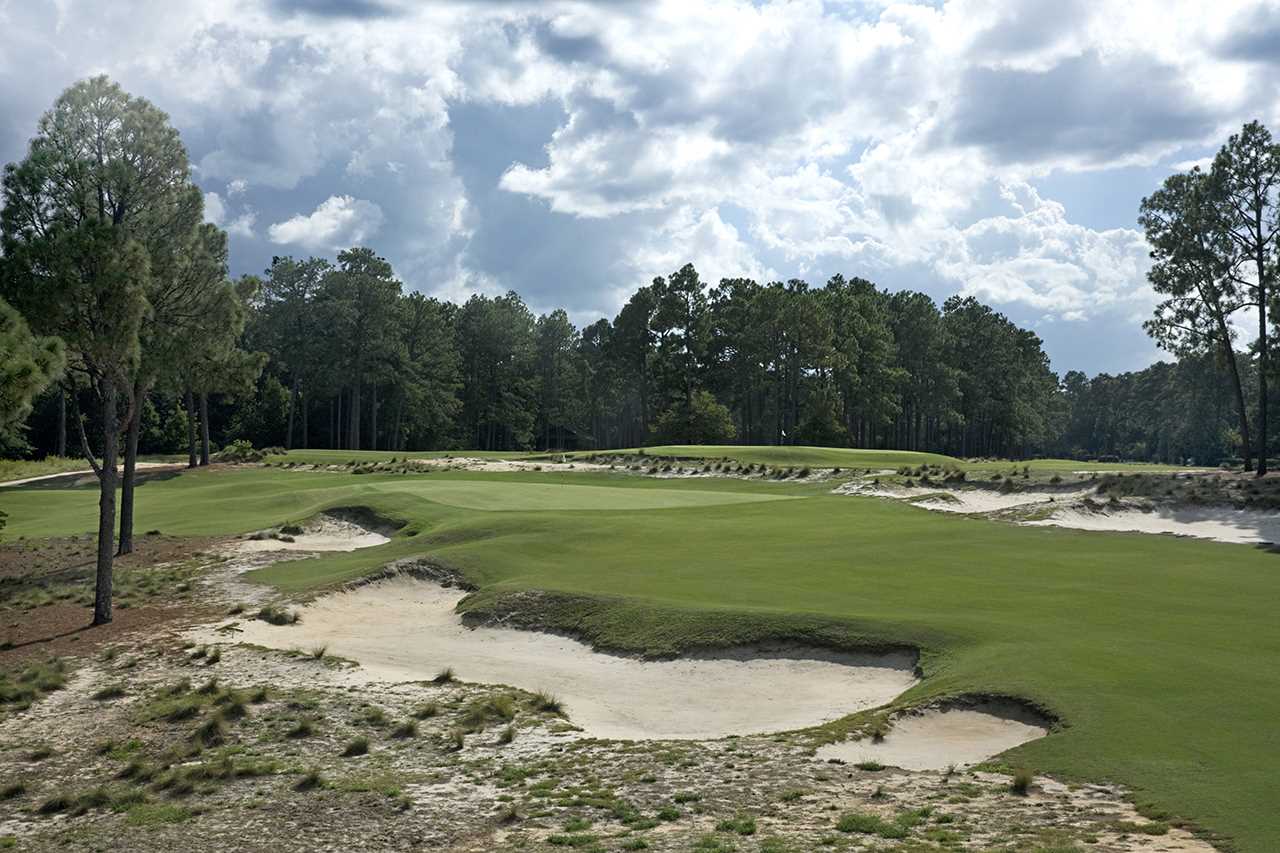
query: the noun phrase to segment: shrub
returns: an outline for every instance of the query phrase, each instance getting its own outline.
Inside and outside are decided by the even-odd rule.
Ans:
[[[410,712],[412,717],[419,720],[431,718],[438,716],[440,709],[437,702],[431,701],[416,707]]]
[[[559,715],[563,714],[563,703],[558,698],[551,694],[543,691],[539,691],[535,693],[530,701],[530,705],[535,711]]]
[[[389,722],[385,712],[381,707],[375,706],[367,706],[361,710],[360,721],[367,725],[374,727],[380,727],[384,726]]]
[[[507,725],[502,731],[499,736],[498,741],[501,744],[509,744],[514,740],[515,734],[515,727],[512,725]]]
[[[1027,795],[1034,781],[1034,776],[1030,770],[1023,768],[1015,771],[1010,787],[1010,791],[1015,794],[1023,796]]]
[[[318,770],[312,769],[297,780],[293,786],[293,790],[299,792],[304,792],[323,787],[326,783]]]
[[[393,727],[389,734],[390,737],[396,739],[404,739],[416,737],[418,733],[417,723],[412,720],[406,720]]]
[[[364,755],[368,753],[369,742],[367,737],[361,736],[349,742],[341,754],[341,757],[354,757]]]
[[[290,729],[286,732],[286,736],[293,739],[300,739],[314,735],[316,731],[316,723],[310,718],[304,717],[298,719]]]
[[[856,833],[874,835],[887,839],[900,839],[906,837],[908,833],[906,829],[899,824],[885,821],[877,815],[866,813],[846,813],[839,818],[836,825],[838,831],[846,833]]]
[[[98,701],[107,701],[123,697],[126,693],[124,687],[118,684],[114,684],[101,688],[92,694],[91,698]]]
[[[748,815],[739,815],[734,818],[720,821],[716,827],[717,831],[726,832],[733,832],[743,836],[753,835],[756,831],[756,823],[753,817]]]
[[[857,769],[870,772],[878,772],[884,770],[884,765],[877,761],[873,760],[864,761],[858,762],[854,765]]]
[[[454,682],[456,678],[454,671],[451,667],[446,667],[438,672],[436,676],[432,679],[432,683],[439,684],[445,684]]]

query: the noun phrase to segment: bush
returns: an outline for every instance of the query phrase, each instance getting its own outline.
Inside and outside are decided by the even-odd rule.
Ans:
[[[1027,795],[1034,781],[1034,776],[1030,770],[1024,768],[1015,771],[1012,782],[1010,786],[1010,791],[1016,794],[1023,796]]]
[[[699,391],[694,394],[691,400],[681,399],[659,415],[651,428],[653,442],[661,444],[687,443],[692,444],[724,444],[732,442],[736,436],[736,430],[731,413],[708,391]]]
[[[897,823],[888,822],[876,815],[867,813],[846,813],[839,818],[836,825],[836,829],[841,832],[875,835],[887,839],[898,839],[905,838],[908,833],[906,829]]]
[[[253,463],[263,461],[269,454],[269,450],[264,450],[255,449],[250,441],[242,439],[236,439],[221,450],[213,455],[213,461],[231,463]]]

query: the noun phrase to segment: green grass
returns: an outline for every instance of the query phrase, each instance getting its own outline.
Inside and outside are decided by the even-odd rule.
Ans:
[[[82,456],[60,457],[51,455],[42,459],[36,460],[10,459],[0,459],[0,483],[26,478],[78,471],[90,471],[90,466]],[[181,457],[170,455],[147,455],[139,457],[140,461],[161,462],[185,461],[185,456]]]
[[[300,520],[329,507],[367,506],[406,523],[389,543],[379,548],[276,564],[251,576],[288,592],[305,592],[350,579],[399,557],[428,553],[460,569],[482,588],[469,607],[496,607],[505,594],[533,588],[551,592],[546,619],[616,648],[661,651],[778,636],[835,643],[906,642],[923,648],[926,678],[905,700],[979,690],[1025,697],[1062,715],[1065,728],[1002,756],[1004,764],[1074,779],[1116,781],[1134,787],[1138,799],[1232,838],[1239,850],[1261,852],[1280,848],[1274,709],[1280,706],[1280,618],[1280,558],[1261,549],[1166,537],[1029,528],[922,510],[894,502],[831,496],[823,485],[731,480],[656,480],[621,474],[582,473],[367,475],[245,470],[203,471],[146,483],[138,490],[138,524],[180,534],[238,532]],[[94,524],[96,496],[91,489],[0,489],[0,508],[9,513],[12,535],[49,536],[88,531]]]
[[[49,456],[39,460],[0,459],[0,483],[32,477],[89,469],[88,463],[81,457],[67,457]]]
[[[810,467],[853,469],[896,469],[902,466],[939,465],[971,472],[1021,470],[1024,465],[1029,465],[1033,471],[1054,473],[1080,471],[1110,472],[1114,471],[1158,473],[1185,469],[1181,467],[1141,463],[1103,463],[1064,459],[1042,459],[1013,461],[993,459],[962,460],[951,456],[931,452],[799,446],[678,445],[643,447],[643,454],[656,457],[666,456],[687,459],[728,459],[751,464],[784,467]],[[588,457],[595,453],[603,455],[640,453],[637,448],[615,451],[580,451],[569,456],[576,458]]]
[[[956,459],[940,454],[910,451],[790,446],[688,445],[666,445],[643,448],[643,453],[650,456],[671,456],[689,459],[712,459],[727,458],[746,463],[790,467],[804,466],[854,468],[894,468],[903,465],[938,464],[954,463]],[[603,454],[615,453],[634,454],[638,452],[635,448],[618,451],[598,451]],[[578,457],[591,455],[591,451],[572,454]]]
[[[440,459],[449,457],[495,459],[512,459],[531,458],[546,455],[541,453],[510,451],[361,451],[320,449],[290,450],[285,454],[270,456],[264,461],[319,465],[345,465],[350,462],[364,463],[411,459]]]

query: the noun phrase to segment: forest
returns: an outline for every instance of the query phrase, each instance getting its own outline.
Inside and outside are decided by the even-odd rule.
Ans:
[[[138,409],[141,453],[191,452],[196,457],[238,439],[262,446],[403,450],[464,449],[591,449],[675,443],[793,444],[926,450],[965,456],[1055,456],[1217,464],[1240,453],[1235,411],[1220,355],[1195,353],[1136,372],[1117,375],[1054,374],[1036,336],[973,298],[952,297],[940,306],[922,292],[888,292],[861,278],[835,277],[819,288],[798,280],[763,284],[735,278],[707,288],[691,265],[638,289],[615,318],[577,329],[562,309],[536,316],[515,292],[450,304],[407,289],[370,249],[355,247],[335,259],[278,257],[264,275],[237,280],[227,321],[240,330],[215,370],[192,369],[149,387]],[[36,453],[67,453],[71,392],[55,387],[38,402],[27,438]]]

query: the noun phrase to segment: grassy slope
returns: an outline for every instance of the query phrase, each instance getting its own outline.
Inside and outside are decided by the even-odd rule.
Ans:
[[[527,452],[469,451],[375,451],[365,450],[359,451],[322,449],[290,450],[286,454],[270,457],[271,461],[287,461],[299,463],[321,465],[343,465],[351,461],[362,462],[387,461],[393,459],[431,459],[451,457],[483,458],[490,459],[518,459],[544,455]]]
[[[1141,463],[1102,463],[1063,459],[1043,459],[1014,462],[1003,460],[962,460],[942,454],[910,451],[798,446],[669,445],[643,448],[643,453],[652,456],[671,456],[689,459],[713,459],[728,458],[745,463],[795,467],[894,468],[927,464],[958,468],[973,472],[985,471],[1002,472],[1028,465],[1035,471],[1058,473],[1080,471],[1154,473],[1185,470],[1181,467]],[[287,461],[299,463],[344,465],[350,462],[378,462],[392,459],[462,457],[498,459],[584,458],[596,452],[610,454],[637,454],[637,448],[619,450],[581,451],[566,454],[534,452],[476,451],[435,451],[413,452],[328,450],[293,450],[286,455],[271,457],[272,461]]]
[[[367,504],[410,523],[384,548],[274,566],[259,577],[295,591],[349,578],[397,556],[431,552],[463,568],[490,593],[532,587],[604,597],[622,618],[603,622],[601,640],[661,646],[680,640],[673,632],[731,641],[747,622],[781,626],[816,618],[845,622],[855,631],[930,648],[929,675],[914,697],[971,689],[1024,695],[1057,710],[1069,724],[1067,730],[1019,749],[1009,761],[1080,778],[1114,779],[1258,853],[1280,847],[1274,709],[1280,706],[1280,624],[1273,607],[1280,598],[1280,557],[1252,548],[1162,537],[1025,528],[933,513],[883,501],[825,496],[819,487],[733,481],[659,481],[623,476],[434,474],[416,477],[298,474],[263,470],[199,472],[147,484],[139,490],[139,527],[174,533],[241,531],[305,516],[327,506]],[[78,532],[93,527],[92,489],[0,489],[0,508],[11,514],[11,536]],[[572,510],[480,512],[430,499],[472,502],[477,491],[493,490],[493,507],[543,507],[542,490],[525,487],[549,483],[614,485],[610,498],[591,491],[597,511]],[[736,496],[793,496],[801,499],[725,505],[713,501]],[[639,509],[668,499],[682,503],[677,509]]]
[[[1182,467],[1141,463],[1103,463],[1064,459],[1039,459],[1014,462],[994,459],[962,460],[942,454],[912,451],[796,446],[668,445],[644,448],[644,453],[655,456],[671,456],[694,459],[715,459],[725,457],[742,462],[778,466],[796,466],[862,468],[897,468],[904,465],[915,466],[926,464],[957,468],[972,472],[986,471],[1003,472],[1029,465],[1033,471],[1058,473],[1079,471],[1157,473],[1186,469]],[[636,448],[610,452],[633,454]],[[590,451],[570,455],[590,456]]]

